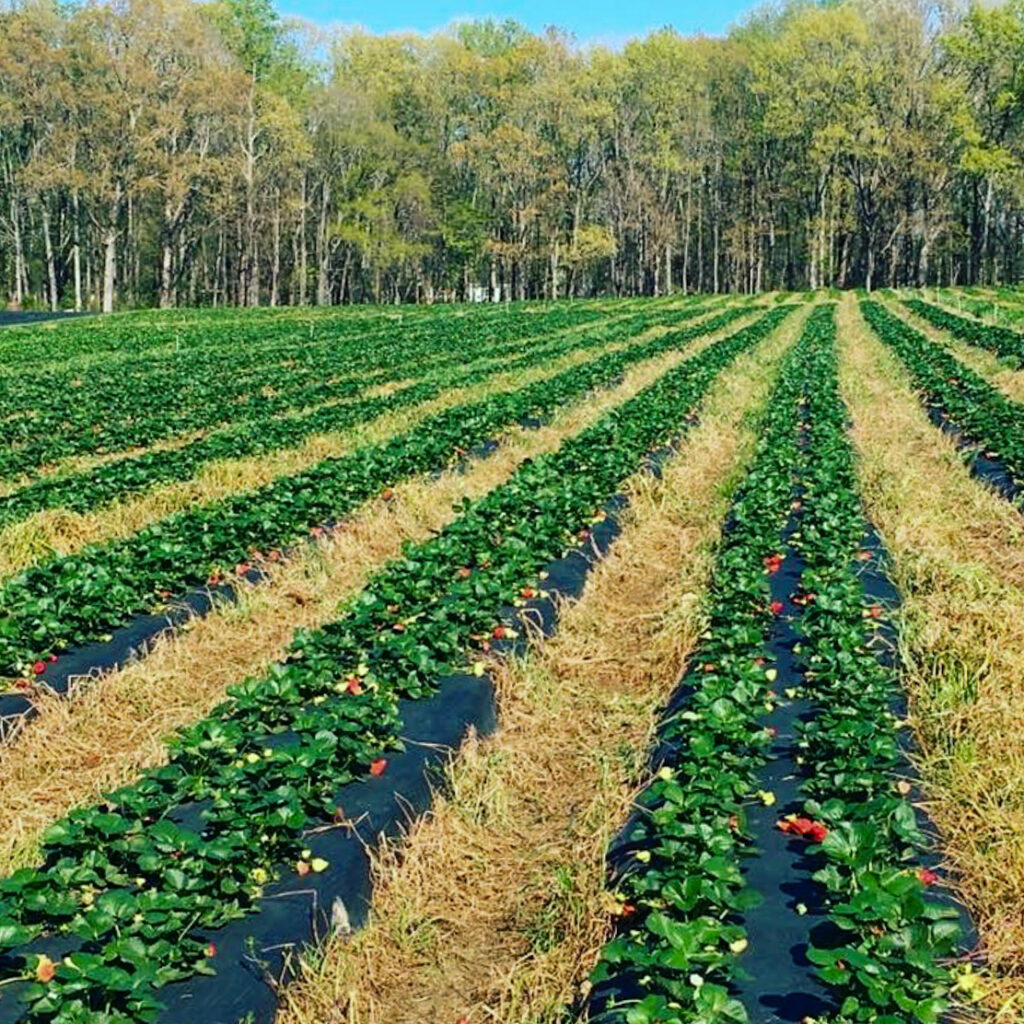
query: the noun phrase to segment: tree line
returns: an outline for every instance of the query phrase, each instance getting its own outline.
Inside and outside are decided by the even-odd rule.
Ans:
[[[615,50],[579,46],[558,29],[535,35],[514,22],[477,21],[429,36],[328,32],[278,18],[269,0],[122,0],[69,5],[52,0],[14,0],[0,10],[0,305],[108,309],[145,305],[264,305],[533,298],[587,295],[1007,282],[1024,275],[1024,0],[953,8],[917,0],[799,1],[756,12],[722,38],[685,37],[667,28]]]

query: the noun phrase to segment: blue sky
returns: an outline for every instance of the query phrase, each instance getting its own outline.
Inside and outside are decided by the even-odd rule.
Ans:
[[[360,25],[374,32],[410,30],[427,31],[443,27],[456,20],[479,17],[514,18],[537,31],[552,23],[573,33],[580,42],[597,42],[613,46],[667,24],[686,34],[699,32],[718,35],[740,16],[755,5],[754,0],[689,0],[661,5],[649,4],[634,5],[627,0],[563,0],[557,3],[541,0],[378,0],[276,0],[280,12],[286,16],[299,16],[323,26]]]

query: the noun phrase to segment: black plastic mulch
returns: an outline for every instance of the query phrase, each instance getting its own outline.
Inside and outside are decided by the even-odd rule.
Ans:
[[[747,826],[753,838],[753,850],[741,869],[749,885],[763,897],[763,902],[744,916],[749,945],[739,962],[744,974],[732,988],[750,1015],[751,1024],[798,1024],[806,1018],[820,1018],[839,1009],[834,990],[819,979],[806,954],[811,941],[823,948],[843,944],[839,931],[829,922],[823,901],[824,893],[812,876],[822,863],[807,854],[808,842],[781,832],[776,823],[788,814],[801,814],[806,797],[801,793],[802,771],[796,760],[797,726],[815,715],[815,702],[800,696],[785,700],[764,720],[778,731],[758,781],[759,788],[776,796],[772,806],[757,802],[748,808]],[[783,602],[766,646],[778,674],[773,686],[781,696],[788,689],[801,689],[803,675],[795,645],[800,641],[794,626],[803,609],[791,600],[798,591],[805,562],[789,541],[801,520],[795,512],[782,533],[784,563],[771,578],[771,600]],[[867,604],[879,603],[890,612],[898,608],[901,596],[887,574],[888,554],[873,527],[868,525],[861,549],[872,553],[871,560],[857,563]],[[638,978],[622,977],[595,987],[576,1011],[578,1016],[597,1018],[610,1006],[647,995]],[[920,862],[941,874],[941,837],[919,805],[922,796],[912,764],[909,732],[903,731],[903,748],[908,757],[900,773],[914,787],[910,795],[921,830],[930,839],[930,848],[921,855]],[[977,947],[977,935],[966,912],[940,880],[929,892],[934,898],[958,909],[965,950]],[[631,818],[609,846],[608,869],[613,878],[633,848],[628,836],[636,820]],[[882,619],[873,644],[877,656],[889,665],[895,664],[896,630]],[[681,685],[667,702],[664,718],[676,714],[692,696],[688,686]],[[652,770],[671,760],[671,747],[662,741],[656,745],[650,763]],[[905,713],[905,699],[897,694],[893,711]]]
[[[370,853],[381,836],[394,836],[428,808],[442,767],[472,726],[480,735],[493,731],[496,719],[493,685],[488,676],[455,675],[439,680],[439,692],[429,699],[400,701],[402,752],[388,752],[386,773],[378,777],[369,776],[342,788],[335,797],[341,820],[310,829],[304,836],[313,856],[329,862],[326,870],[269,884],[258,912],[203,935],[216,945],[215,976],[198,976],[166,986],[159,994],[166,1007],[157,1024],[239,1024],[272,1024],[277,1008],[278,991],[294,974],[295,954],[340,930],[356,929],[366,923],[372,892]],[[619,494],[604,505],[604,518],[592,527],[582,546],[547,566],[543,597],[528,600],[522,608],[504,608],[504,617],[522,624],[519,636],[491,644],[494,654],[524,653],[533,637],[553,634],[561,601],[581,595],[590,569],[606,555],[621,531],[617,515],[627,504],[626,496]],[[25,1013],[15,985],[9,986],[0,1002],[0,1024],[16,1024]],[[171,817],[182,827],[203,828],[200,805],[179,808]],[[648,455],[643,466],[655,477],[675,449],[668,446]],[[50,955],[65,955],[84,944],[74,938],[62,944],[49,938],[45,944]]]
[[[112,631],[107,640],[90,643],[61,653],[55,662],[47,663],[43,672],[21,681],[21,687],[0,694],[0,743],[14,739],[21,727],[38,713],[31,693],[34,686],[42,686],[60,696],[66,696],[76,682],[106,674],[143,659],[160,639],[176,631],[190,620],[207,616],[219,606],[238,602],[240,584],[260,585],[270,578],[269,567],[254,566],[237,580],[192,590],[170,601],[163,610],[136,616],[126,625]],[[476,459],[485,458],[499,448],[499,442],[492,439],[467,452],[455,467],[456,472],[465,473]],[[533,417],[519,422],[524,429],[538,429],[544,422]],[[301,541],[283,550],[286,557],[295,553],[306,541]],[[331,531],[340,525],[337,520],[321,524],[322,530]],[[436,471],[433,476],[438,479],[446,471]]]

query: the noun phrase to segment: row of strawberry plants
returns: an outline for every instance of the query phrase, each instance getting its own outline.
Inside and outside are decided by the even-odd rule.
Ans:
[[[133,374],[120,367],[106,375],[96,371],[75,380],[58,370],[29,381],[21,379],[10,389],[9,406],[0,405],[5,437],[11,447],[0,455],[0,471],[6,476],[27,472],[57,458],[143,445],[177,434],[237,421],[253,421],[296,408],[306,408],[331,399],[360,393],[367,384],[419,375],[439,362],[452,366],[468,360],[523,350],[537,336],[578,326],[576,312],[562,307],[534,317],[509,318],[497,324],[470,322],[461,332],[459,352],[452,351],[450,329],[443,324],[424,334],[403,333],[338,345],[330,339],[293,341],[272,351],[264,351],[245,374],[223,360],[201,362],[194,354],[161,362],[154,371],[143,368]]]
[[[660,731],[660,770],[638,800],[636,812],[611,853],[620,915],[616,934],[606,945],[593,972],[589,1020],[630,1024],[744,1021],[747,1013],[729,990],[748,942],[741,915],[760,899],[745,883],[740,866],[752,849],[745,809],[756,796],[758,771],[765,762],[772,735],[761,723],[776,671],[771,665],[767,641],[773,618],[769,578],[781,567],[781,533],[791,512],[802,405],[811,348],[833,320],[832,306],[814,309],[795,348],[785,359],[778,382],[763,413],[761,433],[753,464],[735,497],[717,556],[711,587],[710,621]]]
[[[1018,365],[1024,364],[1024,335],[1011,329],[988,324],[961,316],[941,307],[918,299],[911,298],[904,301],[904,305],[914,313],[934,326],[948,331],[956,338],[978,347],[984,348],[1011,359]]]
[[[910,373],[913,383],[928,403],[946,416],[973,441],[983,446],[1002,462],[1017,481],[1024,481],[1024,406],[1005,397],[982,377],[966,366],[948,351],[932,343],[920,333],[875,301],[865,300],[859,304],[864,317],[881,340],[895,351]]]
[[[464,358],[433,370],[426,379],[393,392],[343,404],[328,404],[298,415],[247,421],[224,428],[179,448],[153,451],[107,463],[80,473],[40,480],[0,497],[0,526],[14,522],[42,509],[62,507],[81,512],[158,484],[188,479],[208,462],[270,453],[299,443],[315,434],[341,431],[377,416],[428,401],[448,389],[480,382],[496,373],[525,369],[563,356],[625,340],[651,326],[650,316],[627,317],[581,335],[557,336],[550,342],[534,341],[521,354],[516,351],[466,366]],[[745,312],[742,306],[712,321],[721,327]]]
[[[110,316],[77,318],[39,328],[30,326],[7,329],[0,338],[0,372],[16,373],[33,364],[50,364],[69,360],[82,365],[93,358],[108,359],[149,357],[169,347],[180,351],[222,349],[231,350],[308,335],[309,330],[329,329],[339,339],[383,330],[419,328],[454,316],[497,320],[524,312],[526,307],[516,303],[510,308],[500,306],[450,307],[395,307],[247,308],[140,310]],[[577,306],[599,308],[597,303],[580,302]]]
[[[943,289],[935,295],[935,302],[943,302],[948,306],[954,306],[960,310],[965,310],[977,317],[984,318],[1011,325],[1020,323],[1024,316],[1024,311],[1004,297],[998,296],[994,299],[981,294],[973,294],[961,289]]]
[[[834,939],[818,947],[812,942],[808,957],[838,994],[834,1024],[900,1024],[905,1021],[937,1024],[949,1007],[948,995],[958,982],[948,966],[962,937],[958,910],[926,893],[939,876],[919,862],[927,843],[908,797],[907,766],[899,737],[901,696],[896,670],[877,643],[884,610],[866,596],[863,582],[866,524],[859,498],[853,451],[845,430],[845,409],[839,393],[835,346],[818,350],[814,370],[816,386],[808,391],[809,450],[815,455],[804,465],[801,526],[792,541],[804,564],[800,587],[806,598],[798,624],[808,695],[814,704],[813,716],[801,731],[799,746],[806,817],[795,821],[818,824],[811,852],[820,865],[813,877],[823,889]]]
[[[0,591],[0,665],[18,671],[72,645],[96,639],[167,596],[218,577],[224,568],[246,563],[253,552],[282,548],[325,520],[340,516],[402,478],[442,468],[453,458],[489,439],[494,433],[527,416],[546,415],[565,402],[613,380],[629,365],[685,344],[720,325],[712,321],[610,353],[518,390],[503,392],[429,416],[411,430],[381,443],[366,445],[348,455],[323,461],[306,471],[280,478],[257,490],[236,494],[216,503],[174,514],[124,539],[86,547],[81,552],[31,567],[6,581]],[[750,330],[756,334],[773,328],[786,309],[765,314]]]
[[[464,327],[458,351],[452,349],[450,332],[435,333],[415,344],[406,334],[375,340],[374,345],[358,344],[335,346],[328,341],[293,344],[266,354],[249,373],[241,375],[219,366],[196,366],[194,359],[176,363],[164,372],[130,374],[132,389],[124,389],[125,372],[115,371],[97,385],[91,381],[95,374],[53,392],[43,386],[44,395],[57,394],[42,411],[30,409],[22,420],[5,418],[6,433],[13,441],[11,449],[0,454],[0,475],[8,477],[34,470],[60,457],[111,451],[225,425],[252,426],[268,418],[362,393],[366,387],[461,366],[479,359],[507,358],[530,351],[538,344],[558,344],[561,334],[582,329],[561,309],[554,315],[536,316],[514,323],[510,319],[493,328],[474,320]],[[626,319],[642,325],[674,325],[701,315],[705,309],[691,306],[678,309],[646,309]],[[622,329],[622,319],[590,325],[583,337],[596,343]]]
[[[13,979],[36,979],[25,991],[31,1021],[124,1024],[154,1019],[161,985],[212,968],[209,930],[258,908],[263,888],[275,877],[325,868],[304,852],[303,829],[332,818],[336,790],[366,771],[387,773],[387,750],[397,744],[396,699],[430,694],[441,677],[464,669],[494,638],[507,636],[509,609],[538,592],[544,567],[581,543],[597,513],[650,451],[682,431],[722,369],[769,334],[788,311],[783,308],[691,357],[551,454],[526,462],[508,482],[464,508],[456,521],[431,540],[407,546],[403,557],[382,569],[329,627],[296,636],[289,658],[262,677],[244,682],[210,717],[174,738],[169,762],[107,797],[101,805],[76,811],[47,831],[43,864],[0,881],[0,940]],[[176,823],[191,818],[196,828]]]
[[[770,619],[796,607],[804,678],[815,705],[785,766],[770,773],[802,772],[805,806],[777,822],[780,834],[803,842],[802,858],[813,858],[832,934],[808,928],[809,958],[836,993],[832,1024],[936,1022],[946,1009],[949,990],[975,977],[968,971],[957,981],[947,965],[959,937],[958,913],[946,903],[925,897],[937,874],[915,863],[924,844],[899,771],[904,767],[892,710],[897,691],[895,676],[869,646],[878,625],[879,607],[867,604],[855,566],[862,566],[864,528],[837,382],[834,324],[824,311],[811,322],[775,396],[777,433],[764,439],[778,447],[767,456],[775,471],[760,475],[760,454],[727,531],[715,577],[716,597],[711,629],[687,676],[688,699],[663,730],[664,747],[674,754],[640,801],[640,816],[616,856],[626,863],[618,882],[623,924],[594,971],[596,1019],[634,1024],[747,1021],[748,1009],[735,995],[749,938],[741,922],[758,898],[746,885],[741,859],[751,853],[746,806],[773,803],[776,794],[758,789],[768,750],[779,759],[772,713],[777,705],[775,667],[764,668]],[[797,493],[784,542],[802,568],[799,592],[771,603],[764,577],[752,572],[762,551],[780,545],[779,524]],[[760,973],[742,991],[780,998],[773,970],[783,966],[760,950]],[[750,496],[766,505],[761,528],[749,531]],[[784,556],[775,552],[761,556],[769,575],[778,572]],[[778,952],[788,965],[790,949]],[[771,943],[767,931],[755,940]]]

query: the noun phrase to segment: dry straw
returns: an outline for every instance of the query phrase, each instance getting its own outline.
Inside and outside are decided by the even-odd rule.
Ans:
[[[930,424],[904,370],[861,321],[851,297],[840,312],[842,392],[850,410],[866,512],[881,532],[893,558],[895,580],[905,599],[902,615],[903,681],[910,698],[910,719],[919,748],[917,757],[929,813],[941,831],[945,856],[956,877],[957,889],[975,919],[992,976],[985,1019],[993,1024],[1020,1020],[1024,1011],[1024,696],[1024,518],[969,473],[952,441]]]
[[[446,791],[403,841],[386,844],[375,859],[376,885],[371,925],[351,940],[337,940],[320,956],[310,955],[303,979],[286,990],[278,1024],[419,1024],[424,1021],[553,1022],[563,1019],[564,1005],[576,997],[608,933],[610,897],[605,887],[604,853],[609,837],[622,825],[643,776],[644,761],[660,705],[675,683],[703,625],[701,600],[730,491],[754,447],[751,413],[765,399],[782,353],[798,332],[804,314],[792,317],[775,336],[720,376],[698,426],[688,434],[661,481],[635,477],[625,527],[609,558],[594,570],[581,601],[565,609],[558,634],[525,658],[498,671],[501,728],[493,738],[468,742],[448,771]]]
[[[594,394],[562,410],[549,425],[535,431],[512,430],[493,456],[474,462],[466,474],[446,473],[438,479],[417,478],[395,487],[393,502],[369,502],[340,530],[276,569],[269,583],[249,589],[238,606],[225,606],[182,633],[160,642],[144,661],[96,680],[85,680],[72,700],[43,696],[38,715],[0,759],[0,875],[36,859],[40,832],[59,815],[134,777],[140,769],[164,759],[163,737],[176,727],[195,721],[224,696],[226,686],[259,672],[281,656],[296,627],[315,627],[335,618],[338,603],[358,590],[376,567],[399,553],[403,540],[422,539],[455,518],[454,504],[464,497],[477,497],[504,481],[524,459],[551,450],[681,361],[684,355],[675,351],[633,367],[620,385]]]

